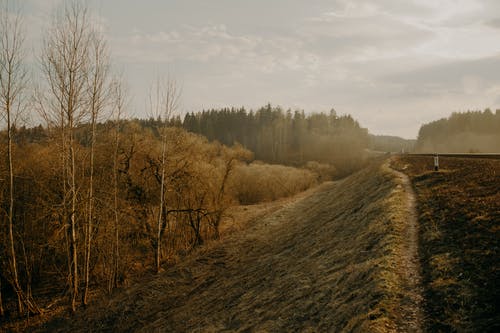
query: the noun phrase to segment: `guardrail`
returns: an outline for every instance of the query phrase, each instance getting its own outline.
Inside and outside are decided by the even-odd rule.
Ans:
[[[436,153],[410,153],[406,154],[402,154],[400,155],[413,156],[425,156],[432,157],[436,156],[443,157],[467,158],[491,159],[500,159],[500,154],[496,153]]]

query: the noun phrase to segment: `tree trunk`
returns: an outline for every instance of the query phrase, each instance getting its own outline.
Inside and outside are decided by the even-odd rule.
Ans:
[[[118,202],[119,190],[118,186],[119,178],[119,161],[120,127],[120,119],[124,101],[123,98],[123,92],[121,82],[117,82],[113,89],[116,106],[116,113],[115,122],[116,120],[115,130],[113,160],[113,199],[114,221],[114,235],[113,258],[111,289],[118,287],[119,263],[119,219]]]
[[[4,317],[5,313],[3,305],[2,293],[2,289],[1,278],[0,276],[0,317]]]
[[[164,197],[165,175],[165,166],[166,144],[166,140],[165,133],[163,133],[162,138],[162,146],[161,169],[160,194],[159,213],[157,227],[157,231],[156,254],[156,271],[159,272],[161,264],[161,242],[163,217]],[[162,129],[165,130],[165,128]]]
[[[26,306],[28,313],[39,313],[40,311],[34,302],[25,295],[19,281],[19,277],[17,267],[17,257],[15,247],[15,243],[13,226],[14,214],[14,172],[13,163],[12,140],[12,131],[11,116],[9,108],[9,103],[7,103],[7,121],[8,143],[8,157],[9,185],[9,197],[8,226],[9,247],[10,257],[10,264],[12,284],[17,296],[17,301],[18,311],[21,316],[24,312],[24,306]],[[27,266],[25,270],[30,270]]]
[[[14,175],[12,151],[12,130],[10,106],[10,102],[7,98],[6,104],[7,116],[8,151],[7,155],[8,159],[9,185],[9,198],[8,221],[8,235],[9,239],[10,261],[12,280],[17,295],[18,303],[18,310],[21,315],[23,313],[22,292],[19,281],[17,267],[17,262],[13,229],[14,209]]]
[[[69,220],[70,228],[70,234],[71,260],[72,286],[71,284],[72,292],[71,307],[73,312],[76,311],[76,302],[78,294],[78,286],[79,282],[78,271],[78,263],[76,227],[76,206],[77,202],[76,189],[76,170],[75,159],[74,142],[73,133],[70,133],[69,151],[71,160],[70,167],[70,176],[71,186],[70,190],[71,196],[71,203],[70,222]],[[74,128],[70,124],[70,129]]]
[[[91,136],[90,159],[90,170],[88,200],[88,216],[86,232],[85,254],[84,277],[84,288],[82,301],[85,306],[88,302],[88,297],[90,274],[90,266],[92,243],[94,224],[94,210],[94,189],[93,185],[94,177],[94,163],[96,135],[96,124],[98,120],[98,116],[102,108],[107,97],[107,57],[105,44],[100,34],[92,33],[91,38],[91,46],[90,53],[93,59],[93,63],[91,63],[91,75],[89,76],[91,79],[88,84],[90,93]]]
[[[119,258],[119,226],[118,203],[118,160],[119,138],[119,129],[116,129],[115,139],[114,160],[114,197],[113,207],[114,209],[114,240],[113,271],[113,275],[112,288],[116,288],[118,286]],[[117,121],[117,126],[119,126],[119,117]]]
[[[195,244],[196,246],[200,246],[203,245],[203,239],[201,235],[201,223],[202,217],[199,211],[196,214],[196,230],[195,235],[196,239],[195,240]]]
[[[87,305],[88,301],[89,280],[90,276],[91,243],[92,242],[93,222],[93,203],[94,199],[93,188],[94,160],[95,139],[96,125],[96,118],[95,105],[93,105],[92,117],[91,124],[91,136],[90,159],[90,171],[89,182],[88,205],[88,217],[86,235],[85,262],[84,271],[84,289],[82,301],[83,305]]]
[[[161,248],[162,228],[163,210],[165,206],[165,177],[166,167],[165,163],[166,157],[166,142],[167,144],[166,129],[167,125],[173,112],[177,109],[179,100],[179,92],[174,81],[168,80],[165,85],[158,77],[155,87],[156,89],[155,94],[151,91],[150,99],[152,115],[153,115],[161,121],[159,129],[162,143],[161,162],[160,198],[156,235],[156,252],[155,250],[156,267],[157,273],[160,269],[161,261]]]

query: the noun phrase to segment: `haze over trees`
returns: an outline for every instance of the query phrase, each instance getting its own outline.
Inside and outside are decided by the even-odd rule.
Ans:
[[[482,111],[471,111],[460,113],[453,113],[450,117],[431,122],[421,126],[416,145],[416,150],[420,152],[465,153],[483,153],[500,152],[500,109],[494,113],[489,109]]]
[[[369,146],[371,150],[382,152],[409,152],[413,151],[415,146],[416,140],[410,139],[405,139],[398,137],[394,136],[378,135],[370,135],[370,142]]]
[[[280,107],[269,104],[254,111],[248,111],[244,108],[232,108],[216,109],[194,113],[189,113],[185,116],[182,126],[190,132],[202,134],[210,140],[216,140],[227,145],[238,143],[255,153],[255,158],[270,163],[277,163],[297,166],[301,166],[311,161],[333,165],[340,174],[345,174],[359,167],[364,159],[364,150],[368,145],[368,131],[349,115],[338,115],[333,109],[328,113],[315,113],[306,115],[303,111],[284,110]]]

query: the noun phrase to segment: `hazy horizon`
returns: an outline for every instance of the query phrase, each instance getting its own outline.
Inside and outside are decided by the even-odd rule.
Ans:
[[[326,0],[309,1],[289,0],[261,1],[200,0],[166,1],[113,1],[93,0],[88,2],[109,43],[114,67],[124,72],[133,96],[132,111],[134,116],[145,117],[144,107],[147,89],[158,74],[173,76],[182,87],[182,112],[200,111],[204,109],[230,106],[256,108],[269,103],[308,112],[335,109],[341,114],[349,113],[374,134],[394,135],[415,139],[421,124],[447,116],[452,112],[500,108],[500,2],[491,0],[405,1],[381,0],[374,4],[370,1]],[[21,3],[28,31],[27,45],[35,55],[40,53],[39,41],[49,24],[57,0],[28,0]]]

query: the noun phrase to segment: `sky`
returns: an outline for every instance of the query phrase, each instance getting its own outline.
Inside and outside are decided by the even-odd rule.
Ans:
[[[88,0],[95,22],[102,29],[109,44],[114,70],[122,72],[128,83],[131,96],[130,115],[147,118],[146,99],[149,89],[158,76],[173,78],[182,89],[181,113],[221,107],[242,106],[255,109],[268,103],[309,112],[328,111],[333,108],[340,114],[350,114],[372,133],[416,138],[421,124],[448,116],[454,112],[500,108],[500,0],[177,0]],[[27,42],[34,54],[39,53],[41,38],[50,25],[51,17],[60,0],[20,0],[27,27]]]

